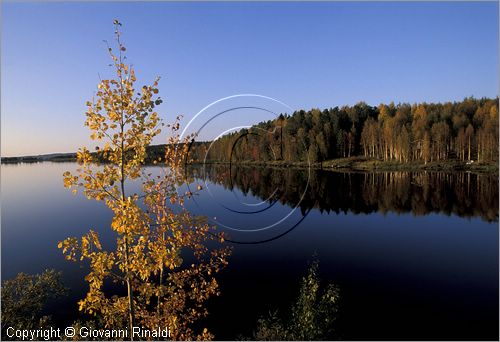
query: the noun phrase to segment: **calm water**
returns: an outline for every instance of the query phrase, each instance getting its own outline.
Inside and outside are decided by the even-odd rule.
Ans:
[[[222,296],[209,303],[211,315],[207,323],[218,339],[233,339],[239,334],[249,335],[259,317],[277,309],[283,314],[297,293],[300,279],[305,273],[311,256],[318,255],[322,280],[337,283],[342,290],[338,328],[344,339],[498,339],[498,233],[498,176],[463,173],[338,173],[319,171],[213,167],[196,168],[190,172],[192,185],[204,184],[204,190],[188,205],[193,212],[206,215],[230,236],[234,249],[230,264],[221,276]],[[81,195],[74,196],[62,186],[62,172],[77,168],[71,163],[1,165],[2,209],[2,279],[13,278],[18,272],[37,273],[49,267],[63,271],[65,284],[71,288],[70,296],[56,307],[56,318],[69,317],[77,311],[76,300],[81,298],[86,289],[83,279],[85,269],[66,261],[56,247],[57,242],[69,236],[80,236],[92,228],[100,232],[106,246],[113,242],[114,237],[109,228],[111,215],[102,203],[89,201]]]

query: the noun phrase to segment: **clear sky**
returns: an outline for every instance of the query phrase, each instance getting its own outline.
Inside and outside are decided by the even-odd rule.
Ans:
[[[188,119],[208,104],[223,97],[241,93],[262,94],[284,102],[294,109],[324,108],[364,101],[371,105],[390,102],[455,101],[467,96],[496,97],[499,90],[498,2],[467,3],[463,2],[412,2],[348,3],[338,2],[300,3],[196,3],[136,2],[132,3],[2,2],[1,36],[1,156],[7,156],[74,151],[80,146],[88,143],[88,131],[83,125],[86,100],[91,99],[99,80],[98,73],[104,77],[110,74],[109,58],[102,39],[113,40],[113,19],[118,18],[123,24],[123,39],[128,49],[128,58],[135,66],[141,85],[153,79],[155,75],[161,76],[160,93],[165,100],[159,110],[162,117],[168,119],[181,113]],[[205,139],[220,132],[207,130]]]

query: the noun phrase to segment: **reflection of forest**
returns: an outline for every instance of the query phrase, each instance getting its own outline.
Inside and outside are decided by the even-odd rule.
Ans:
[[[390,172],[370,173],[336,172],[317,170],[310,170],[310,179],[307,183],[309,170],[249,167],[220,165],[205,165],[205,173],[201,167],[193,167],[193,175],[221,185],[230,190],[237,188],[245,194],[249,193],[263,199],[271,198],[289,206],[296,206],[308,186],[300,205],[303,212],[314,207],[322,211],[362,213],[380,212],[384,213],[392,211],[399,213],[411,212],[416,215],[423,215],[435,212],[447,214],[455,214],[461,217],[480,217],[488,221],[498,221],[498,192],[499,188],[498,175],[492,174],[478,174],[462,172],[445,173],[441,172]]]

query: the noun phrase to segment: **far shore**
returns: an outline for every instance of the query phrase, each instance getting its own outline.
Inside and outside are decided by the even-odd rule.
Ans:
[[[328,170],[349,171],[447,171],[464,171],[479,172],[498,173],[499,169],[498,163],[479,163],[475,161],[466,162],[452,159],[443,161],[419,162],[414,162],[385,161],[377,159],[356,156],[358,157],[340,158],[316,163],[283,161],[279,160],[275,161],[240,161],[231,163],[231,165],[240,166],[255,166],[279,168],[307,168]],[[56,153],[52,154],[33,156],[11,157],[1,157],[1,163],[6,164],[33,163],[44,162],[76,162],[76,153]],[[207,164],[229,165],[229,162],[221,161],[211,161],[204,162]],[[195,162],[192,164],[203,164],[200,162]]]
[[[1,163],[4,164],[33,163],[42,162],[46,161],[55,162],[67,162],[76,161],[76,153],[54,153],[50,154],[31,156],[9,157],[1,157]]]

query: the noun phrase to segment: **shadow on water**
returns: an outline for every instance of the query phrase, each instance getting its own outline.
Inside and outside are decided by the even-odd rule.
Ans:
[[[498,210],[499,206],[498,195],[498,174],[481,174],[465,172],[337,172],[318,170],[310,170],[269,168],[255,167],[208,164],[203,167],[192,165],[190,175],[221,185],[228,190],[239,189],[244,195],[248,194],[272,202],[277,201],[291,207],[299,206],[303,214],[312,209],[317,209],[321,212],[368,214],[377,212],[384,213],[411,213],[415,215],[426,215],[432,213],[438,213],[463,217],[479,217],[488,222],[498,221]]]
[[[210,314],[205,324],[219,340],[251,335],[258,319],[275,310],[285,311],[297,296],[301,277],[307,272],[308,260],[316,253],[320,262],[320,280],[340,286],[340,298],[338,327],[344,339],[363,340],[445,339],[498,340],[498,189],[498,175],[491,174],[423,172],[379,172],[371,173],[286,169],[234,166],[230,173],[227,165],[212,165],[191,167],[189,182],[206,186],[195,199],[199,205],[196,212],[230,226],[248,230],[270,225],[296,209],[286,220],[270,229],[252,234],[246,231],[230,231],[237,241],[266,243],[235,244],[228,268],[220,274],[221,296],[213,299],[208,309]],[[116,238],[109,228],[111,213],[103,205],[79,195],[74,196],[62,186],[62,172],[76,169],[76,164],[41,163],[26,165],[2,165],[2,279],[10,279],[20,272],[35,274],[49,268],[63,271],[64,282],[71,290],[63,305],[59,305],[54,315],[68,323],[78,311],[77,303],[85,294],[87,286],[83,279],[87,269],[66,261],[57,248],[57,242],[69,236],[81,236],[91,227],[101,234],[104,247],[113,246]]]
[[[219,339],[232,339],[240,333],[250,335],[257,319],[274,310],[284,311],[299,290],[293,286],[311,254],[317,252],[322,263],[325,280],[339,285],[341,290],[339,329],[342,338],[358,340],[453,339],[498,339],[498,175],[460,172],[336,172],[321,170],[285,169],[208,164],[190,168],[190,182],[203,181],[210,186],[216,185],[212,191],[216,195],[203,203],[207,213],[230,217],[234,212],[221,213],[221,208],[207,203],[216,202],[226,195],[231,204],[248,202],[265,203],[270,207],[264,216],[271,217],[278,202],[283,210],[298,207],[299,224],[277,229],[266,239],[259,234],[248,241],[265,243],[237,246],[228,270],[221,278],[223,295],[210,309],[214,314],[208,321]],[[248,226],[262,225],[263,218],[240,214],[231,222]]]

